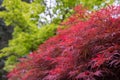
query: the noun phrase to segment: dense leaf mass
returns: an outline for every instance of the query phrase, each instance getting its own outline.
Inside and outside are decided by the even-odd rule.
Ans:
[[[9,80],[120,80],[119,73],[120,75],[120,6],[108,6],[108,7],[95,12],[91,12],[91,14],[88,10],[84,11],[78,9],[81,9],[79,5],[76,10],[77,10],[75,14],[71,17],[69,19],[66,23],[68,27],[62,30],[59,29],[57,35],[51,38],[41,45],[40,46],[38,50],[32,53],[25,59],[24,58],[20,59],[21,61],[12,72],[10,72],[8,76]],[[87,14],[87,18],[86,16],[85,14]]]

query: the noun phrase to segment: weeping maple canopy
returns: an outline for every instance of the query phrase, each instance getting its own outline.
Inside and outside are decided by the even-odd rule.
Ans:
[[[109,6],[105,8],[95,12],[89,12],[88,10],[84,9],[80,6],[74,7],[76,12],[67,20],[61,24],[67,26],[65,29],[58,29],[57,35],[51,38],[41,45],[39,46],[38,50],[28,55],[27,58],[21,58],[20,61],[21,61],[17,66],[16,64],[16,68],[11,71],[8,75],[9,80],[120,80],[119,73],[120,75],[120,6]]]

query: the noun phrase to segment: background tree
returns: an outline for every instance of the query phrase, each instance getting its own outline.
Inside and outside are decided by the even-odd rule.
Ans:
[[[5,48],[1,50],[2,52],[1,57],[5,56],[9,56],[9,57],[6,62],[6,66],[5,69],[11,69],[17,60],[18,57],[26,56],[25,55],[30,53],[30,51],[32,51],[36,49],[39,44],[43,43],[43,41],[47,39],[51,36],[55,34],[55,31],[56,25],[52,24],[48,26],[47,24],[46,26],[41,28],[37,27],[37,22],[39,17],[38,14],[40,14],[43,10],[44,12],[44,6],[40,5],[41,0],[37,0],[30,4],[26,3],[27,2],[23,2],[20,0],[4,0],[3,5],[6,9],[5,11],[0,12],[0,17],[4,19],[6,24],[14,26],[14,30],[12,38],[13,39],[9,41],[8,47]]]
[[[92,10],[96,10],[106,6],[106,5],[111,4],[116,1],[112,0],[73,0],[75,1],[71,0],[44,0],[44,5],[46,5],[46,9],[45,13],[44,11],[45,18],[43,15],[41,16],[43,20],[44,23],[49,21],[46,21],[48,18],[49,17],[50,18],[51,22],[57,23],[58,24],[62,21],[69,17],[70,15],[74,13],[73,8],[78,5],[81,4],[85,7],[89,9],[91,11]],[[40,25],[41,23],[43,21],[40,21]],[[49,3],[49,6],[47,6],[48,5]],[[46,16],[48,16],[48,17],[46,17]]]

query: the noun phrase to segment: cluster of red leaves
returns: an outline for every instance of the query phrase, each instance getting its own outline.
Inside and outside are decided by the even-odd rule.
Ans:
[[[89,11],[81,5],[76,6],[73,10],[74,10],[74,14],[67,19],[67,20],[62,22],[61,24],[64,25],[71,26],[76,24],[80,22],[81,21],[86,21],[90,16],[90,11]]]
[[[8,76],[9,80],[120,80],[119,73],[120,75],[120,6],[110,6],[108,7],[95,12],[93,12],[89,15],[89,19],[85,20],[86,21],[81,20],[77,21],[79,17],[76,17],[76,15],[72,15],[72,19],[75,16],[74,22],[79,21],[75,24],[69,25],[70,27],[66,29],[60,31],[59,34],[53,37],[48,40],[43,44],[39,46],[38,50],[29,55],[26,59],[22,59],[20,63],[18,64],[14,70],[10,72]],[[79,13],[76,13],[81,15],[81,10],[79,11],[80,6],[75,8],[78,12]],[[87,14],[88,11],[82,11]],[[72,20],[68,20],[69,22],[73,20],[73,19]]]

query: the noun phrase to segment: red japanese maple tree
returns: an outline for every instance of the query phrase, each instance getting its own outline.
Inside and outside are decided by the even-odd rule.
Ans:
[[[58,30],[58,34],[48,40],[43,44],[39,46],[38,50],[29,55],[25,59],[23,58],[13,71],[11,71],[8,75],[9,80],[120,80],[119,73],[120,75],[120,6],[109,6],[105,8],[95,12],[88,12],[90,11],[84,9],[80,6],[77,6],[75,9],[76,12],[65,22],[61,23],[67,26],[67,28]]]

